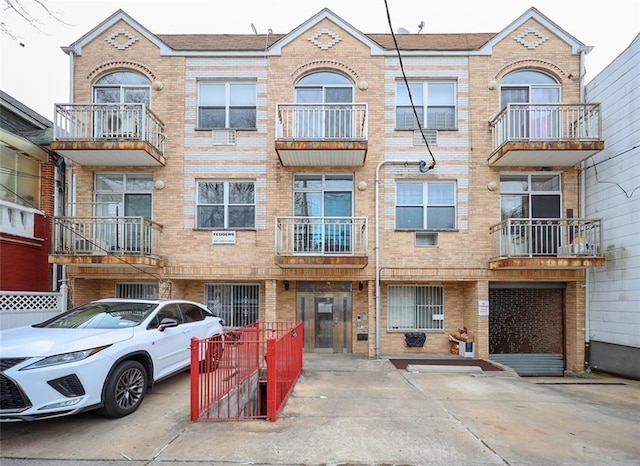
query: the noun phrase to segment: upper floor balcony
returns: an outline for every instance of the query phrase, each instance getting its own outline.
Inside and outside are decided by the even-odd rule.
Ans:
[[[280,103],[276,109],[276,132],[275,147],[283,166],[338,167],[351,167],[364,165],[368,147],[368,108],[366,103],[320,103],[286,104]]]
[[[164,154],[164,143],[165,139],[164,126],[157,116],[143,103],[112,104],[95,104],[55,104],[54,135],[51,149],[81,165],[94,166],[164,166],[166,162]]]
[[[49,257],[49,263],[80,266],[109,267],[123,267],[129,265],[134,265],[138,267],[164,267],[164,259],[158,255],[158,247],[162,229],[161,225],[145,217],[132,216],[116,217],[54,217],[53,246],[52,253]]]
[[[602,223],[601,219],[547,218],[511,218],[489,228],[494,248],[494,255],[490,261],[490,269],[546,269],[550,268],[563,269],[577,269],[591,267],[602,267],[606,265],[601,239]]]
[[[604,149],[601,120],[600,103],[566,104],[510,103],[494,118],[489,122],[492,133],[492,152],[489,158],[489,165],[494,166],[545,167],[573,166],[600,151]]]
[[[347,217],[277,217],[276,222],[276,264],[283,268],[365,268],[368,263],[367,249],[368,237],[367,218]]]

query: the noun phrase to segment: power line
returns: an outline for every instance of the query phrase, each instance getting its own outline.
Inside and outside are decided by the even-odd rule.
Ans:
[[[418,115],[416,107],[415,107],[411,91],[405,72],[402,58],[396,37],[394,33],[387,0],[384,1],[389,26],[399,61],[400,67],[411,105],[419,129],[423,140],[432,159],[432,163],[428,166],[426,166],[426,162],[421,162],[420,169],[421,172],[425,173],[435,168],[436,162],[435,158],[430,148]]]

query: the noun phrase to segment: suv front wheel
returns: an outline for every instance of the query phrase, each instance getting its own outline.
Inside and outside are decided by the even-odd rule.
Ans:
[[[147,374],[143,365],[136,361],[131,360],[120,363],[109,377],[105,385],[104,398],[104,406],[98,410],[98,414],[111,418],[118,418],[126,416],[132,413],[140,406],[145,394],[147,386]]]

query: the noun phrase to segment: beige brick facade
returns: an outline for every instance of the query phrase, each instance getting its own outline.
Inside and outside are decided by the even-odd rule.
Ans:
[[[112,71],[131,70],[142,74],[155,84],[151,99],[152,112],[165,124],[165,167],[103,166],[74,165],[76,202],[88,206],[93,200],[95,173],[152,173],[155,181],[162,180],[165,188],[153,190],[153,220],[163,225],[159,253],[165,260],[165,267],[142,270],[130,267],[69,267],[73,304],[114,295],[116,283],[158,283],[160,296],[206,301],[207,284],[252,284],[260,286],[260,319],[267,321],[309,318],[301,314],[300,282],[351,285],[347,346],[342,350],[368,356],[449,354],[449,336],[464,326],[475,336],[476,357],[490,358],[489,316],[480,314],[480,303],[488,300],[492,283],[508,283],[530,287],[551,283],[562,284],[564,297],[565,370],[581,371],[584,359],[584,274],[581,269],[546,267],[491,270],[488,264],[496,251],[488,230],[501,221],[500,190],[487,190],[489,183],[499,183],[502,173],[551,173],[561,175],[561,218],[570,210],[579,216],[579,174],[575,167],[490,166],[488,159],[493,150],[489,120],[500,112],[500,81],[511,72],[526,69],[546,72],[559,82],[563,104],[581,102],[580,55],[564,32],[533,9],[508,30],[496,34],[485,45],[442,50],[414,47],[403,49],[403,70],[395,51],[372,40],[326,10],[274,43],[265,36],[265,50],[218,46],[215,37],[192,37],[194,48],[172,49],[168,36],[165,42],[129,24],[126,16],[96,32],[74,59],[74,101],[91,103],[93,82]],[[296,102],[295,85],[300,78],[317,71],[332,71],[346,77],[353,83],[353,102],[367,104],[367,158],[362,166],[282,166],[276,150],[276,104]],[[353,216],[368,219],[367,265],[363,268],[320,267],[280,268],[275,262],[276,218],[293,216],[293,176],[297,174],[353,174],[354,184],[364,181],[367,189],[353,189]],[[426,146],[414,144],[414,132],[396,130],[396,85],[403,81],[403,72],[408,79],[455,82],[457,129],[438,132],[437,143],[430,146],[437,166],[426,174],[419,172],[417,161],[432,162]],[[416,247],[416,232],[396,229],[396,187],[399,180],[456,182],[456,229],[436,232],[437,247]],[[196,228],[196,182],[206,180],[249,180],[255,182],[256,228],[236,231],[236,244],[212,244],[212,231]],[[212,131],[197,129],[198,83],[205,81],[238,81],[255,83],[257,99],[256,130],[238,132],[236,145],[212,146]],[[425,347],[408,348],[403,340],[406,329],[389,330],[389,285],[432,285],[444,288],[444,318],[441,330],[428,330]],[[117,48],[104,39],[127,31],[139,39],[129,46]],[[380,296],[376,298],[376,277],[382,286]],[[319,37],[324,46],[314,43],[312,37]],[[90,207],[79,207],[86,216]]]

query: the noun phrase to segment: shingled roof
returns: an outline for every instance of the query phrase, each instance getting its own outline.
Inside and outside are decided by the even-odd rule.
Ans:
[[[264,50],[285,36],[284,34],[193,34],[187,34],[165,35],[161,34],[156,36],[175,51],[249,51]],[[448,51],[477,50],[495,36],[495,33],[452,33],[450,34],[396,34],[396,39],[401,50]],[[389,50],[395,49],[395,45],[391,34],[366,34],[369,38],[377,43],[383,48]]]

